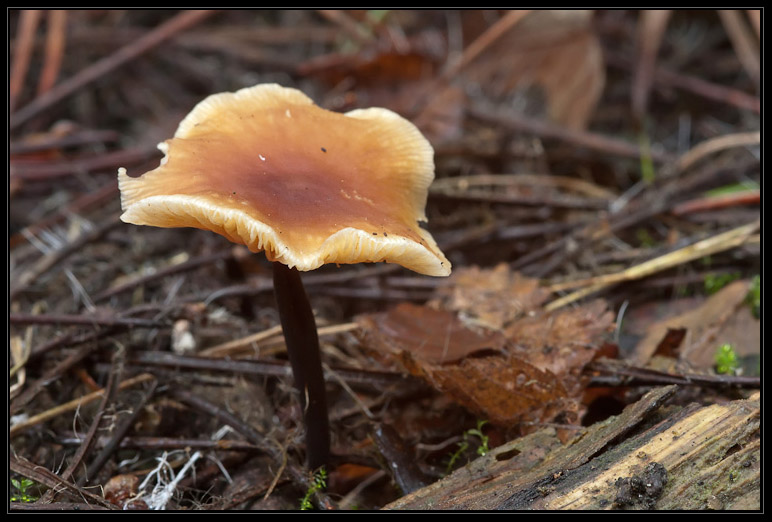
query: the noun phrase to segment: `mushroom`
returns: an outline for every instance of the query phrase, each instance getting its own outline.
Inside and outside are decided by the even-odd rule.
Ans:
[[[417,224],[424,220],[428,188],[434,178],[433,148],[413,124],[393,112],[382,108],[359,109],[342,114],[322,109],[300,91],[273,84],[262,84],[230,93],[215,94],[201,101],[181,122],[173,138],[157,145],[164,155],[159,167],[138,177],[130,177],[123,167],[118,170],[123,222],[160,227],[191,227],[213,231],[256,252],[263,251],[274,267],[274,290],[293,374],[300,397],[306,429],[306,463],[312,470],[327,463],[329,456],[329,433],[324,382],[314,317],[298,271],[313,270],[326,263],[345,264],[364,262],[393,262],[424,275],[448,276],[452,267],[430,234]]]

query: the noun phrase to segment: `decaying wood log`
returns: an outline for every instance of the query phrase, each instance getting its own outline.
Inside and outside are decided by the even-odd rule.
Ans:
[[[758,391],[747,399],[706,406],[692,405],[682,408],[660,407],[675,391],[675,385],[654,389],[619,415],[585,429],[566,445],[560,445],[553,428],[546,428],[501,446],[438,482],[403,497],[385,507],[389,509],[536,509],[541,510],[578,509],[760,509],[760,409]]]

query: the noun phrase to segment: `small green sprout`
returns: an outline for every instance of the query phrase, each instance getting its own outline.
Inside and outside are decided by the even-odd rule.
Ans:
[[[467,430],[465,437],[470,436],[475,436],[479,438],[481,442],[477,449],[478,455],[483,456],[487,454],[490,450],[488,446],[489,440],[488,436],[484,435],[482,431],[482,427],[488,422],[483,420],[477,420],[477,427],[474,429]]]
[[[644,228],[638,228],[635,233],[638,241],[641,247],[648,248],[653,248],[656,244],[656,240],[652,236],[648,230]]]
[[[647,185],[653,183],[656,178],[656,174],[651,153],[651,144],[649,136],[644,130],[638,135],[638,141],[640,153],[640,162],[641,178]]]
[[[310,510],[314,507],[311,501],[312,496],[326,487],[326,482],[327,476],[325,468],[322,467],[314,473],[313,483],[306,492],[305,496],[301,500],[300,510]]]
[[[28,478],[22,478],[21,480],[11,479],[12,486],[18,491],[18,495],[11,496],[10,501],[13,502],[35,502],[39,498],[28,493],[28,489],[36,483]]]
[[[723,344],[718,350],[715,357],[716,369],[717,373],[722,374],[733,374],[739,366],[737,354],[731,344]]]
[[[488,445],[489,443],[489,438],[482,431],[482,427],[488,422],[483,420],[478,420],[476,428],[470,429],[464,432],[462,441],[458,443],[458,448],[451,456],[446,469],[446,473],[450,472],[456,462],[466,450],[470,448],[469,438],[473,436],[477,437],[480,441],[476,451],[478,455],[483,456],[487,454],[490,450]]]

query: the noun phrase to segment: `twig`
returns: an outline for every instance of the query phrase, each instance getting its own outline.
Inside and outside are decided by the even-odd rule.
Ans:
[[[34,45],[35,33],[40,20],[41,10],[23,10],[20,15],[18,32],[11,65],[9,77],[9,105],[10,111],[13,111],[18,101],[19,96],[23,87]]]
[[[615,193],[605,188],[585,180],[573,177],[552,175],[519,173],[517,174],[483,174],[449,177],[445,177],[434,181],[430,187],[430,191],[442,192],[447,191],[465,191],[477,187],[500,187],[521,186],[531,188],[535,186],[559,189],[576,192],[591,198],[611,200],[617,197]]]
[[[466,109],[474,117],[512,130],[534,134],[543,138],[557,139],[575,145],[604,153],[623,157],[640,158],[644,153],[639,146],[627,141],[587,131],[572,130],[562,126],[539,119],[531,118],[507,111],[475,105]],[[660,163],[671,161],[669,154],[656,151],[649,151],[652,160]]]
[[[600,210],[608,207],[608,201],[601,199],[582,198],[573,196],[558,195],[558,196],[523,195],[509,194],[500,192],[490,193],[478,191],[458,192],[439,191],[433,190],[430,194],[432,198],[439,199],[479,202],[495,204],[503,204],[573,209],[579,209]]]
[[[680,216],[692,213],[720,209],[740,205],[755,205],[761,203],[760,190],[747,190],[718,196],[716,196],[694,199],[680,203],[671,210],[672,215]]]
[[[105,390],[99,390],[57,406],[11,426],[9,430],[9,436],[12,438],[17,435],[36,425],[40,424],[58,416],[77,409],[94,401],[104,396]],[[124,381],[117,388],[121,390],[155,379],[152,374],[144,373]]]
[[[760,59],[758,49],[758,44],[751,34],[747,25],[742,18],[740,11],[734,10],[719,10],[718,12],[740,62],[753,82],[758,85],[760,77]]]
[[[120,138],[120,134],[113,130],[105,130],[83,129],[64,135],[52,134],[31,140],[12,141],[9,146],[9,151],[10,155],[20,155],[47,150],[57,149],[95,143],[100,143],[115,142]]]
[[[118,508],[103,498],[75,485],[68,481],[63,479],[42,466],[35,464],[24,458],[11,454],[10,456],[9,469],[13,472],[28,478],[53,490],[60,491],[64,491],[70,496],[75,499],[89,501],[99,506],[109,509],[114,510]],[[56,504],[44,503],[39,501],[34,505],[39,507],[49,509]]]
[[[507,13],[473,41],[452,63],[447,64],[441,74],[431,82],[427,82],[427,86],[415,97],[416,101],[410,109],[411,114],[417,114],[422,111],[430,112],[432,104],[444,98],[436,94],[448,88],[448,84],[470,63],[480,55],[484,50],[497,41],[525,17],[531,11],[525,10],[512,10]]]
[[[524,17],[530,13],[530,10],[513,10],[508,12],[479,36],[468,46],[464,50],[455,62],[450,64],[442,73],[439,79],[444,82],[448,82],[485,50],[498,40],[520,22]]]
[[[9,322],[12,324],[47,324],[72,325],[105,326],[146,327],[150,328],[164,326],[161,322],[149,319],[114,316],[59,314],[31,314],[9,313]]]
[[[150,385],[134,403],[130,407],[130,413],[123,418],[118,426],[113,431],[112,437],[104,446],[98,455],[93,459],[86,472],[77,482],[78,486],[82,486],[94,478],[104,465],[109,457],[116,451],[127,433],[134,425],[137,419],[142,412],[146,403],[153,396],[158,382],[154,379],[150,381]]]
[[[710,82],[698,77],[688,75],[661,67],[655,71],[655,82],[664,86],[670,86],[687,91],[705,98],[721,102],[742,109],[760,113],[760,98],[737,89]]]
[[[254,334],[205,349],[198,353],[198,356],[215,358],[224,357],[242,352],[253,344],[265,341],[267,345],[276,342],[283,342],[283,336],[280,324]],[[358,323],[352,322],[342,324],[323,327],[318,328],[318,334],[320,337],[328,335],[333,335],[357,329],[359,327]]]
[[[636,44],[639,51],[638,61],[636,65],[632,88],[632,111],[641,122],[646,113],[647,103],[656,63],[657,56],[664,33],[672,12],[668,10],[643,10],[640,14]]]
[[[598,360],[588,364],[583,371],[587,374],[592,376],[588,386],[632,386],[665,385],[674,384],[690,386],[698,386],[715,388],[724,387],[747,388],[760,388],[760,377],[724,375],[694,374],[689,373],[677,374],[658,371],[650,368],[631,366],[621,361],[605,360]],[[598,373],[603,375],[592,375]]]
[[[198,353],[199,356],[216,358],[228,356],[243,350],[253,344],[281,334],[281,325],[275,325],[275,326],[252,335],[224,343],[205,349]]]
[[[677,161],[675,166],[678,172],[682,172],[688,169],[705,157],[711,154],[730,148],[751,146],[760,144],[760,131],[753,131],[751,132],[746,132],[723,135],[703,141],[682,155]]]
[[[14,114],[8,128],[12,131],[54,105],[74,94],[84,87],[147,52],[178,33],[200,22],[211,15],[214,11],[202,10],[191,10],[180,13],[143,36],[121,48],[111,55],[96,62],[82,70],[74,76],[64,81],[51,90],[40,96]]]
[[[30,268],[18,276],[15,280],[16,284],[11,287],[10,298],[12,301],[34,281],[66,258],[82,249],[87,244],[96,241],[116,226],[122,223],[117,215],[110,219],[90,231],[81,233],[78,237],[61,248],[44,256]]]
[[[218,451],[253,452],[260,449],[251,443],[239,440],[227,440],[193,439],[173,437],[127,436],[121,439],[118,447],[122,449],[164,450],[187,449]],[[63,445],[80,445],[83,441],[81,437],[72,436],[56,437],[56,442]],[[97,440],[97,447],[104,447],[107,443],[104,436]]]
[[[304,285],[309,288],[314,286],[348,282],[362,278],[373,277],[390,274],[401,269],[400,265],[392,264],[375,264],[366,268],[357,268],[343,269],[327,273],[311,274],[304,278]],[[246,285],[237,285],[220,289],[200,297],[195,297],[195,300],[202,300],[208,305],[217,300],[229,297],[251,296],[272,291],[274,287],[269,279],[260,279],[254,283]]]
[[[227,260],[233,258],[233,252],[229,248],[212,254],[196,257],[180,263],[167,267],[107,289],[92,298],[95,303],[115,296],[119,294],[133,289],[139,286],[176,274],[196,269],[200,267],[221,261]]]
[[[65,46],[67,18],[67,11],[55,9],[48,11],[48,28],[46,39],[44,60],[38,83],[37,94],[39,96],[50,90],[56,82],[61,66]]]
[[[140,351],[132,354],[129,360],[130,364],[173,368],[179,371],[204,371],[263,376],[291,377],[291,370],[288,363],[279,361],[259,361],[248,359],[218,359],[200,357],[182,356],[167,352]],[[387,385],[400,384],[404,386],[414,382],[421,382],[397,372],[376,371],[341,368],[335,368],[334,371],[347,382],[372,385]]]
[[[752,95],[738,89],[710,82],[698,77],[671,70],[661,65],[654,70],[654,77],[655,87],[672,87],[686,91],[701,97],[734,106],[744,110],[748,110],[758,113],[760,112],[760,98]],[[606,52],[606,60],[608,65],[628,70],[632,67],[630,60],[616,53]]]
[[[11,179],[20,179],[26,181],[44,181],[64,177],[69,177],[79,173],[85,173],[102,170],[109,170],[113,173],[117,171],[117,167],[123,165],[133,165],[158,155],[156,147],[146,147],[114,151],[89,157],[81,158],[65,161],[53,161],[29,163],[21,162],[11,162],[10,175]]]
[[[106,506],[100,505],[94,505],[85,503],[63,502],[56,502],[43,505],[39,505],[35,503],[19,503],[13,502],[9,504],[9,511],[45,511],[49,512],[54,511],[68,512],[85,511],[102,511],[110,509]],[[111,509],[117,509],[114,505]]]
[[[640,279],[660,271],[674,267],[697,259],[739,246],[745,243],[761,224],[757,221],[714,236],[648,261],[641,263],[623,271],[582,280],[556,284],[549,287],[550,291],[555,292],[573,288],[584,287],[580,290],[558,299],[545,306],[545,310],[552,311],[606,287],[620,282]]]
[[[387,476],[386,470],[378,470],[360,482],[340,500],[338,508],[341,510],[346,510],[353,504],[360,493],[376,482]]]

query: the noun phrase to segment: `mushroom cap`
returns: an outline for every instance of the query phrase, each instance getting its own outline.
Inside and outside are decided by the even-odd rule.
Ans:
[[[265,251],[267,258],[307,272],[327,263],[391,262],[426,275],[448,276],[452,267],[428,232],[419,227],[418,221],[424,221],[428,188],[434,178],[433,148],[413,124],[390,110],[379,108],[359,109],[343,114],[320,109],[303,92],[273,84],[261,84],[232,93],[215,94],[203,100],[182,120],[173,138],[158,145],[164,156],[159,167],[138,177],[130,177],[122,167],[118,173],[123,222],[160,227],[191,227],[214,231],[254,252]]]

